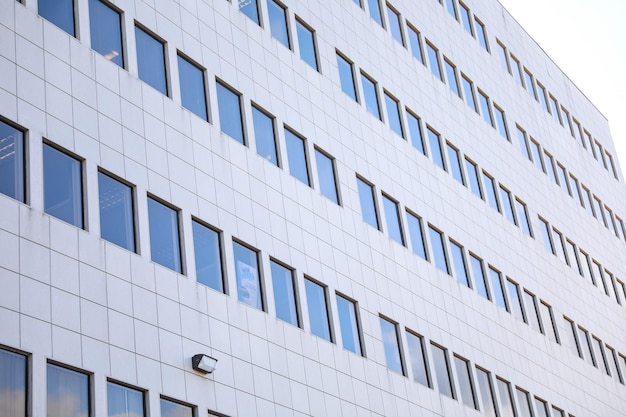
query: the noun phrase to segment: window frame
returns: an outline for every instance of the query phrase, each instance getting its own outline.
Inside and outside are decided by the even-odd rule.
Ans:
[[[85,376],[87,385],[86,396],[87,394],[87,417],[91,417],[94,416],[94,405],[93,390],[94,378],[93,374],[82,369],[56,361],[48,359],[46,362],[46,403],[49,404],[51,397],[50,393],[48,392],[50,387],[50,366],[54,367]],[[48,411],[47,416],[51,415]],[[27,410],[28,412],[28,405]]]
[[[357,182],[357,192],[359,196],[361,212],[363,221],[377,230],[381,231],[381,222],[376,194],[376,190],[375,185],[364,178],[357,174],[356,176]],[[359,188],[359,184],[363,183],[370,191],[370,195],[373,209],[374,213],[374,220],[376,221],[376,225],[371,223],[365,218],[365,214],[363,210],[363,201],[361,195],[361,191]]]
[[[266,291],[264,275],[261,255],[261,251],[233,236],[232,241],[233,259],[235,266],[235,278],[237,297],[237,301],[250,307],[265,312],[267,311]],[[252,300],[248,301],[242,297],[243,279],[240,275],[240,270],[237,266],[238,259],[237,258],[235,244],[253,253],[254,259],[256,262],[256,285],[258,285],[258,300],[257,298],[258,303],[252,303]],[[245,262],[241,261],[243,263],[248,266]]]
[[[216,78],[216,90],[218,114],[220,128],[220,132],[231,138],[244,146],[248,146],[248,143],[245,114],[243,106],[243,95],[238,91],[225,82],[218,78]],[[225,131],[225,126],[230,125],[230,123],[226,123],[228,115],[221,113],[224,105],[220,106],[220,88],[224,89],[223,91],[231,94],[236,97],[238,102],[239,116],[238,134],[241,133],[241,138],[233,136],[230,132]]]
[[[21,136],[14,141],[15,151],[15,162],[14,173],[21,178],[13,178],[13,182],[16,189],[14,195],[11,195],[0,192],[3,195],[25,204],[29,204],[29,197],[30,185],[28,155],[30,154],[29,137],[29,131],[17,124],[5,118],[0,115],[0,130],[3,124],[8,128],[18,132]],[[20,142],[16,145],[16,142]]]
[[[339,184],[337,176],[337,162],[335,158],[327,152],[316,145],[314,145],[314,151],[317,171],[318,173],[318,180],[320,192],[321,194],[336,204],[342,207],[342,202]],[[332,176],[332,183],[334,190],[334,199],[328,196],[324,191],[325,187],[323,186],[324,182],[321,178],[320,164],[318,158],[318,154],[330,161],[330,165]]]
[[[298,40],[298,44],[299,54],[300,58],[310,66],[317,72],[321,72],[318,48],[316,32],[310,25],[305,22],[297,15],[295,15],[296,32]],[[303,42],[301,34],[305,31],[310,34],[310,39],[312,51],[313,53],[311,59],[313,59],[313,63],[303,56]]]
[[[285,145],[287,153],[287,165],[289,169],[289,174],[297,180],[310,187],[313,187],[311,171],[311,165],[308,147],[308,139],[287,125],[283,125],[283,129],[285,137]],[[298,155],[289,152],[290,149],[297,150],[289,145],[289,137],[297,138],[301,141],[302,147],[302,158],[305,164],[304,168],[305,172],[299,173],[295,171],[303,169],[298,167],[292,164],[292,162]],[[306,173],[306,181],[298,175]]]
[[[337,307],[337,316],[340,327],[340,331],[342,342],[342,347],[347,350],[352,352],[359,356],[366,357],[365,344],[364,344],[360,314],[359,305],[358,301],[338,291],[335,292]],[[356,330],[356,334],[354,335],[358,340],[358,347],[358,351],[354,351],[346,347],[342,322],[342,316],[338,301],[340,298],[350,305],[352,306],[354,314],[354,323],[350,323]]]
[[[311,334],[321,339],[334,344],[336,341],[334,330],[332,313],[329,301],[329,291],[328,286],[313,278],[305,274],[304,277],[305,296],[307,300],[307,311],[309,318],[309,329]],[[313,329],[313,315],[311,314],[311,310],[309,294],[307,283],[310,283],[320,288],[322,292],[325,304],[324,308],[326,315],[326,319],[324,323],[327,327],[328,333],[328,338],[323,335],[315,333]]]
[[[224,294],[229,294],[228,290],[225,267],[226,263],[224,244],[224,235],[223,231],[192,215],[191,219],[192,223],[192,232],[191,230],[194,252],[194,264],[196,275],[196,282],[220,292]],[[203,227],[217,234],[217,249],[219,255],[217,261],[219,265],[220,272],[219,277],[219,281],[221,285],[220,289],[214,287],[206,283],[199,281],[198,276],[198,251],[196,243],[194,224],[196,224],[200,227]]]
[[[171,97],[171,89],[172,91],[170,76],[168,54],[167,41],[145,26],[136,20],[134,21],[135,35],[135,47],[138,72],[137,76],[142,81],[167,97]],[[163,90],[148,81],[141,76],[141,67],[139,55],[139,46],[137,43],[137,31],[140,31],[160,44],[163,57],[163,62],[162,64],[164,81]]]
[[[138,221],[137,212],[137,198],[136,187],[132,184],[124,179],[100,167],[97,169],[98,181],[99,213],[100,225],[100,237],[108,242],[109,242],[134,253],[139,253]],[[102,236],[103,229],[102,224],[102,213],[101,190],[100,175],[105,176],[119,184],[128,188],[130,192],[130,219],[126,219],[131,223],[130,227],[132,234],[132,248],[127,247]]]
[[[150,259],[151,261],[182,275],[186,275],[186,269],[183,243],[184,239],[181,217],[181,209],[175,206],[163,199],[153,194],[149,193],[147,194],[148,204],[148,220],[150,224],[150,200],[172,211],[175,216],[174,217],[176,221],[176,233],[177,242],[171,242],[176,243],[177,255],[177,260],[180,265],[176,269],[176,260],[174,260],[174,268],[168,265],[162,263],[154,259],[154,253],[156,245],[154,244],[152,231],[149,225]]]
[[[355,74],[356,74],[355,69],[354,62],[352,61],[345,55],[336,49],[336,53],[338,70],[341,88],[343,93],[358,103],[360,103],[359,91],[357,85]],[[339,63],[341,59],[349,67],[352,86],[352,90],[353,96],[347,93],[344,87],[344,78],[342,78],[342,72]]]
[[[181,106],[210,123],[210,112],[208,98],[208,90],[207,73],[206,69],[197,62],[186,55],[182,51],[178,50],[177,53],[177,62],[179,73],[179,82],[181,93]],[[182,83],[184,78],[181,76],[180,65],[180,60],[182,60],[199,71],[202,79],[202,88],[199,90],[203,92],[203,101],[204,112],[199,113],[188,107],[184,104]]]
[[[270,256],[269,260],[270,266],[270,272],[272,283],[272,287],[274,298],[274,307],[277,320],[278,319],[285,323],[290,324],[299,328],[303,328],[300,307],[300,300],[296,276],[296,270],[292,267],[281,261],[275,258]],[[291,288],[285,288],[286,291],[290,291],[293,298],[293,305],[287,306],[293,308],[293,312],[295,323],[287,318],[280,315],[282,315],[279,311],[277,291],[277,282],[280,277],[275,277],[274,272],[274,265],[289,273]],[[287,299],[286,302],[291,301]]]

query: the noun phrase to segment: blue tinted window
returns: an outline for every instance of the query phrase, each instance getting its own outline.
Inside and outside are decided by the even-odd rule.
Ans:
[[[473,21],[475,22],[475,26],[476,36],[478,40],[480,45],[486,50],[489,51],[488,43],[484,25],[479,21],[476,19]]]
[[[498,378],[496,378],[496,385],[498,389],[499,393],[500,401],[500,417],[517,417],[517,414],[514,408],[513,400],[510,385],[509,383]]]
[[[509,221],[514,224],[517,224],[515,218],[512,205],[511,195],[509,191],[501,187],[500,188],[500,198],[504,214]]]
[[[19,354],[2,349],[0,349],[0,411],[4,417],[23,417],[27,415],[27,361],[24,355]]]
[[[135,29],[138,69],[138,74],[140,79],[159,91],[165,95],[169,94],[168,93],[166,77],[165,60],[164,44],[148,33],[140,28],[136,26]]]
[[[316,48],[315,36],[314,31],[298,20],[296,18],[296,24],[300,57],[307,63],[316,70],[318,70],[318,66]]]
[[[423,232],[421,219],[407,211],[406,213],[407,221],[407,226],[409,231],[409,235],[413,252],[421,257],[426,260],[428,259],[427,257]]]
[[[471,254],[470,255],[470,263],[472,274],[474,279],[473,281],[475,285],[477,292],[482,296],[487,299],[491,299],[487,288],[483,262],[482,260]]]
[[[344,348],[357,354],[362,356],[362,352],[359,327],[357,315],[357,308],[356,303],[337,294],[336,299],[343,346]]]
[[[424,61],[422,51],[421,42],[419,36],[419,32],[411,26],[408,26],[408,31],[409,43],[411,50],[413,56],[420,62],[424,65]]]
[[[237,286],[238,300],[242,302],[263,311],[262,289],[260,279],[258,259],[258,253],[251,249],[236,242],[233,242],[233,249]]]
[[[373,187],[369,184],[357,177],[357,181],[360,203],[363,219],[363,220],[375,228],[379,229],[377,212]]]
[[[527,141],[526,134],[524,131],[519,128],[517,130],[518,134],[518,138],[520,149],[523,155],[529,159],[530,160],[532,160],[532,156],[531,156]]]
[[[253,106],[252,111],[255,139],[257,154],[261,156],[276,165],[278,165],[276,142],[275,127],[274,118],[264,112]]]
[[[369,13],[372,19],[377,23],[382,26],[382,16],[380,7],[379,0],[367,0],[368,2]]]
[[[470,188],[474,194],[478,197],[482,199],[483,195],[479,180],[478,171],[477,165],[467,159],[465,160],[466,170],[467,176]]]
[[[564,192],[571,195],[571,193],[569,189],[569,185],[567,180],[567,176],[565,168],[559,164],[557,164],[557,173],[559,178],[559,182]]]
[[[400,113],[400,109],[398,101],[392,97],[387,93],[385,93],[385,100],[389,124],[391,129],[400,136],[404,138],[404,133],[402,125]]]
[[[489,272],[490,277],[495,301],[497,305],[503,308],[508,311],[508,308],[504,293],[504,290],[502,285],[501,274],[497,271],[490,267]]]
[[[426,44],[427,54],[429,62],[430,69],[433,75],[435,75],[439,79],[443,81],[440,64],[437,50],[428,42]]]
[[[297,308],[295,292],[293,271],[273,261],[270,261],[276,311],[276,317],[295,326],[299,326],[299,322]]]
[[[544,220],[540,218],[539,220],[540,226],[541,231],[545,247],[550,253],[556,254],[552,241],[550,231],[548,224]]]
[[[402,32],[400,14],[392,8],[387,3],[387,13],[389,25],[389,29],[394,39],[404,46],[404,40]]]
[[[560,184],[559,183],[554,165],[554,160],[552,156],[546,152],[544,152],[545,158],[545,160],[544,160],[547,173],[551,180],[555,182],[556,184]]]
[[[417,149],[423,154],[425,155],[425,152],[423,140],[421,125],[418,117],[411,112],[407,110],[406,114],[407,118],[408,128],[411,141],[412,145]]]
[[[361,74],[363,90],[364,97],[367,110],[379,119],[381,119],[377,88],[376,83],[368,77],[363,74]]]
[[[515,283],[507,279],[507,286],[510,305],[511,310],[514,316],[523,321],[526,321],[523,310],[521,298],[519,292],[519,286]]]
[[[44,18],[57,26],[72,36],[75,36],[74,8],[74,4],[73,0],[38,0],[38,14]]]
[[[497,417],[496,404],[491,381],[490,375],[488,372],[478,368],[476,368],[476,375],[478,383],[479,391],[482,400],[483,408],[483,414],[488,417]]]
[[[45,212],[62,220],[81,228],[83,227],[83,206],[81,162],[74,158],[44,143],[43,148],[44,192],[44,208]]]
[[[493,122],[492,117],[490,110],[489,100],[487,96],[479,90],[478,94],[481,111],[483,118],[489,125],[493,126]]]
[[[467,287],[471,287],[470,284],[469,277],[467,273],[467,268],[465,258],[462,247],[454,242],[450,241],[451,254],[454,266],[455,275],[458,281]]]
[[[415,334],[409,331],[406,332],[407,342],[407,350],[410,358],[413,377],[415,381],[423,385],[430,387],[430,380],[428,371],[426,353],[425,353],[423,337]]]
[[[401,244],[404,245],[404,238],[401,226],[400,221],[397,202],[394,201],[387,197],[388,196],[383,195],[383,203],[387,227],[389,235],[392,239]]]
[[[22,132],[5,123],[0,120],[0,193],[4,194],[22,202],[25,202],[25,183],[24,146],[24,136]]]
[[[464,404],[470,407],[477,409],[477,405],[475,397],[474,388],[471,374],[470,369],[469,362],[454,355],[454,361],[460,389],[460,396]]]
[[[524,233],[532,237],[532,232],[527,213],[526,205],[520,201],[516,199],[515,204],[518,222]]]
[[[285,136],[290,174],[307,185],[310,185],[309,177],[308,164],[306,154],[306,147],[305,140],[287,129],[285,129]]]
[[[473,32],[470,12],[468,8],[464,5],[463,4],[459,4],[459,9],[461,17],[461,21],[464,28],[469,34],[473,35]]]
[[[484,172],[483,173],[483,182],[485,189],[485,191],[489,205],[496,211],[500,211],[496,193],[494,179]]]
[[[457,12],[454,0],[446,0],[446,8],[449,14],[455,19],[457,19]]]
[[[107,382],[107,400],[108,416],[111,417],[127,416],[140,417],[145,416],[144,405],[144,393],[138,390],[110,382]]]
[[[464,76],[462,78],[462,83],[465,101],[468,106],[474,111],[479,112],[477,107],[473,89],[473,83]]]
[[[239,10],[257,24],[260,24],[257,0],[246,0],[244,1],[238,0],[238,4]]]
[[[444,161],[441,146],[439,135],[429,128],[427,130],[427,134],[429,141],[431,156],[435,164],[442,169],[446,170],[445,169]]]
[[[546,92],[545,87],[543,87],[538,81],[537,83],[539,100],[542,106],[545,111],[549,112],[548,104],[546,98]]]
[[[271,35],[288,48],[290,48],[290,41],[287,23],[287,11],[284,7],[273,0],[268,0],[267,4],[268,10],[268,14],[270,25]]]
[[[448,159],[449,161],[450,171],[454,178],[461,184],[465,184],[463,176],[461,167],[459,151],[453,147],[448,143],[446,147],[447,149]]]
[[[431,226],[429,226],[429,236],[431,244],[433,254],[434,262],[437,268],[449,274],[450,273],[444,243],[443,237],[442,233],[435,229]]]
[[[354,78],[353,68],[353,64],[345,59],[341,55],[337,54],[337,61],[342,91],[355,101],[357,101],[356,88]]]
[[[537,95],[534,86],[532,75],[525,68],[524,73],[524,78],[526,86],[526,88],[531,97],[537,99]]]
[[[324,339],[332,342],[329,320],[327,303],[326,288],[308,279],[305,279],[305,286],[311,331],[315,335]]]
[[[192,219],[192,226],[194,246],[196,273],[197,281],[220,292],[224,292],[223,284],[222,263],[220,237],[218,232]]]
[[[380,316],[380,321],[382,337],[387,367],[391,370],[404,375],[404,368],[401,355],[398,334],[397,325],[381,317]]]
[[[320,190],[321,193],[335,203],[339,205],[339,201],[334,166],[334,160],[319,150],[315,149],[316,160]]]
[[[208,120],[207,115],[206,92],[204,76],[204,71],[178,54],[178,65],[181,93],[182,105],[195,114],[205,120]]]
[[[89,375],[48,363],[47,366],[47,417],[84,417],[90,415],[89,386]]]
[[[454,398],[452,377],[450,372],[447,354],[447,350],[435,345],[431,344],[432,357],[438,386],[440,393],[449,397]]]
[[[445,68],[447,80],[449,87],[454,94],[461,97],[461,95],[458,84],[458,80],[457,76],[456,69],[452,64],[447,61],[444,61]]]
[[[160,409],[162,417],[193,417],[194,413],[192,407],[174,402],[161,398],[160,401]]]
[[[494,106],[494,112],[496,121],[496,125],[497,129],[501,136],[507,140],[509,140],[509,135],[505,116],[504,111],[499,108]]]
[[[121,28],[121,14],[102,1],[98,0],[89,0],[90,29],[91,39],[91,48],[103,55],[107,59],[124,68],[122,35]]]
[[[148,200],[148,210],[150,235],[151,255],[152,261],[182,274],[182,269],[178,217],[177,211],[149,197]]]
[[[218,106],[221,131],[225,133],[242,144],[244,144],[244,138],[242,117],[240,99],[241,96],[218,81],[217,86],[217,90]]]
[[[554,119],[561,124],[562,124],[561,117],[556,99],[550,95],[549,99],[550,105],[550,109]]]
[[[100,211],[100,221],[101,237],[106,240],[134,252],[135,250],[135,235],[134,218],[133,195],[131,187],[99,171],[98,176],[98,180]]]

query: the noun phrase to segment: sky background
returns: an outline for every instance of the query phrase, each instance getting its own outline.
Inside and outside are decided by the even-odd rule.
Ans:
[[[608,119],[622,171],[626,172],[626,0],[498,0],[506,8],[565,73]]]

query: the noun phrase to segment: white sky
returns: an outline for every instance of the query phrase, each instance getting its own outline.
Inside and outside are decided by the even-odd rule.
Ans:
[[[622,170],[626,172],[626,0],[499,0],[544,50],[604,115],[608,120]]]

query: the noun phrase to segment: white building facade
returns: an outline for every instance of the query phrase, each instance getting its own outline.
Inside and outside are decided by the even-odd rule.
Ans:
[[[496,0],[339,0],[328,2],[284,0],[0,0],[0,416],[109,416],[394,416],[605,417],[626,415],[626,224],[626,193],[607,121]]]

